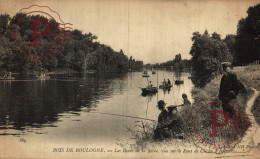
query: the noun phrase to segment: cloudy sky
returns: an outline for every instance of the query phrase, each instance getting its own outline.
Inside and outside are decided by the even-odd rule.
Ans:
[[[146,63],[158,63],[167,61],[173,59],[177,53],[181,53],[182,57],[187,59],[191,58],[189,52],[192,44],[191,37],[193,32],[198,31],[202,33],[207,29],[210,34],[214,32],[220,33],[222,38],[225,38],[226,34],[236,34],[237,24],[240,19],[247,16],[246,12],[248,7],[256,5],[260,0],[235,0],[231,1],[217,0],[212,0],[208,1],[204,0],[191,1],[179,0],[151,0],[147,1],[143,0],[98,0],[94,1],[86,0],[46,0],[42,1],[34,0],[21,0],[17,1],[5,0],[0,0],[0,13],[7,13],[13,15],[23,8],[33,5],[49,6],[53,10],[59,13],[64,22],[72,23],[74,28],[81,30],[85,33],[91,32],[98,36],[98,41],[111,46],[114,50],[118,51],[122,49],[126,55],[131,56],[138,60],[142,60]]]

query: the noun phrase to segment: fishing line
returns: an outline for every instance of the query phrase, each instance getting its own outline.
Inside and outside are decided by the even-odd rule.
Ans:
[[[159,72],[157,70],[157,91],[159,89],[158,82],[158,76]],[[158,98],[159,90],[157,93],[157,104],[158,102]]]
[[[108,113],[98,112],[90,112],[92,111],[88,112],[89,113],[97,114],[101,114],[115,116],[126,117],[136,119],[146,120],[159,122],[156,120],[150,119],[138,117],[125,115],[117,114]]]
[[[173,97],[175,105],[177,104],[176,101],[176,99],[174,93],[174,85],[175,81],[174,78],[175,80],[174,71],[173,69],[173,83],[172,81],[173,85],[173,88],[172,86],[173,92],[172,90],[173,94]]]

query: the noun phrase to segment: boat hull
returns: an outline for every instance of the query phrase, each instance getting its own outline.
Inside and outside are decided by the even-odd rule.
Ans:
[[[38,76],[40,77],[35,77],[39,80],[46,80],[50,79],[50,76],[46,76],[44,77]]]
[[[172,87],[174,85],[161,85],[160,84],[159,89],[168,89]]]
[[[15,80],[15,77],[7,77],[9,78],[0,77],[0,80]]]
[[[159,92],[158,91],[157,87],[154,87],[150,88],[141,88],[142,92],[142,94],[151,94]]]
[[[176,80],[175,83],[176,85],[183,84],[185,82],[182,80]]]

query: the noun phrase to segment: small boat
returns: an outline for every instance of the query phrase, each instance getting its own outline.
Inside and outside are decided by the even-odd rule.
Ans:
[[[0,77],[0,80],[15,80],[15,77]]]
[[[50,76],[45,74],[39,74],[41,75],[36,75],[36,78],[39,80],[46,80],[50,79]]]
[[[0,77],[0,80],[14,80],[15,78],[16,77],[12,77],[12,73],[10,72],[8,73],[4,73],[6,74],[2,77]]]
[[[148,71],[144,71],[142,77],[149,77],[149,76],[147,72]]]
[[[144,88],[141,88],[142,92],[142,94],[153,94],[158,92],[158,91],[157,87],[148,87]]]
[[[172,84],[168,85],[163,84],[159,86],[159,89],[168,89],[172,87],[173,85]]]
[[[153,70],[153,66],[151,70],[152,72],[152,74],[156,74],[157,73]]]
[[[185,81],[178,79],[180,80],[175,80],[175,84],[177,85],[185,83],[183,82]]]

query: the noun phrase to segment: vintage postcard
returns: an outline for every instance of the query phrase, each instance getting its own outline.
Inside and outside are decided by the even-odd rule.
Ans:
[[[0,159],[53,159],[118,158],[122,159],[135,158],[149,159],[174,158],[238,158],[253,159],[260,158],[260,63],[260,0],[97,0],[0,0]]]

